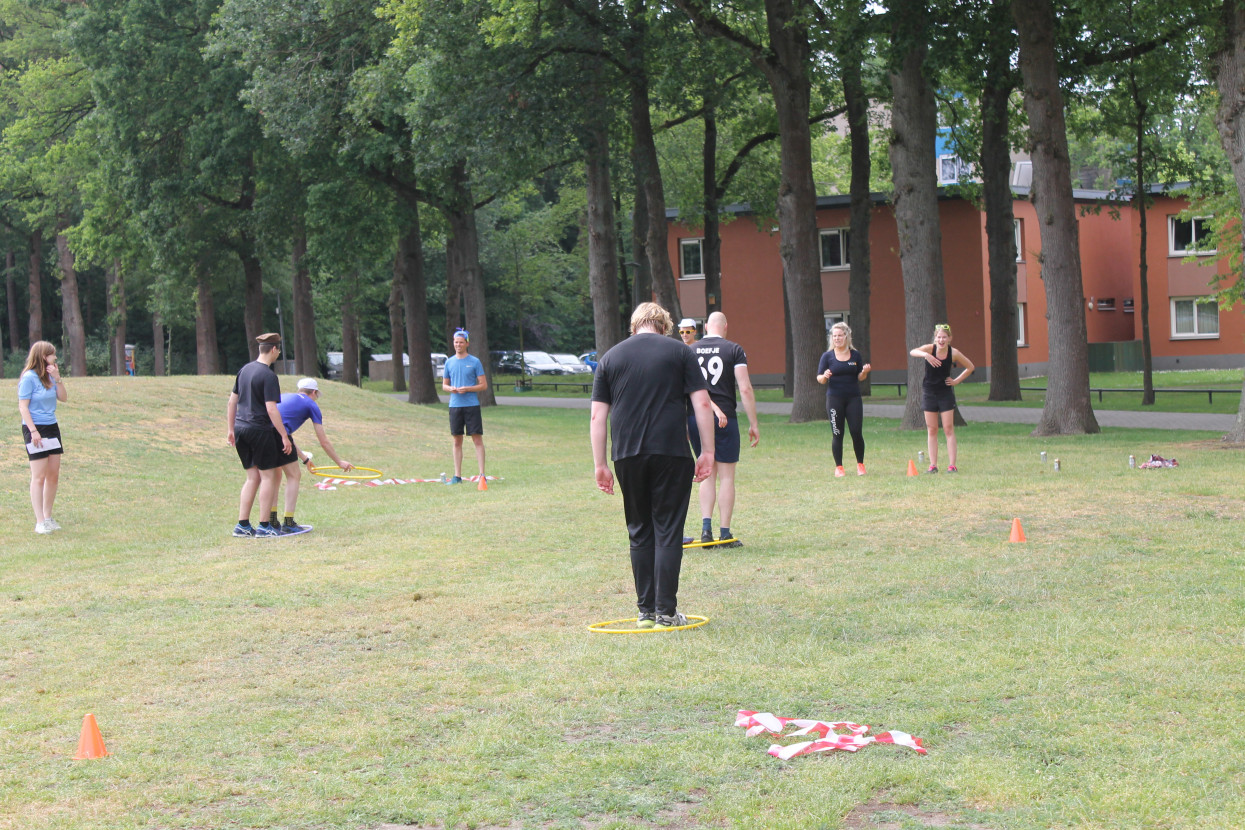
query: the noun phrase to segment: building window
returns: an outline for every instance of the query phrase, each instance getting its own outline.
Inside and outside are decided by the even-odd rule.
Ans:
[[[700,278],[704,277],[703,256],[703,239],[685,239],[680,241],[681,259],[681,277],[686,278],[696,277]]]
[[[1125,298],[1123,301],[1123,313],[1134,313],[1134,298]]]
[[[1115,298],[1097,298],[1096,305],[1098,311],[1114,311],[1116,308],[1116,303]]]
[[[1216,253],[1211,238],[1210,216],[1199,217],[1183,220],[1178,216],[1169,215],[1169,254],[1174,256],[1191,255],[1208,255]]]
[[[939,185],[955,184],[964,181],[972,180],[972,167],[955,155],[941,155],[939,159]]]
[[[1016,318],[1017,346],[1023,346],[1027,345],[1025,330],[1025,313],[1026,303],[1018,303],[1016,307]]]
[[[820,231],[821,259],[821,270],[843,269],[850,267],[849,251],[848,251],[850,235],[848,228],[837,228]]]
[[[1219,325],[1218,306],[1215,300],[1195,298],[1172,298],[1171,303],[1171,329],[1173,338],[1204,338],[1213,339],[1219,337]]]
[[[832,348],[830,340],[830,334],[832,326],[840,322],[848,323],[849,312],[845,311],[830,311],[824,313],[826,341],[828,350]]]
[[[1015,245],[1017,262],[1024,262],[1023,234],[1022,220],[1017,218],[1014,222]]]

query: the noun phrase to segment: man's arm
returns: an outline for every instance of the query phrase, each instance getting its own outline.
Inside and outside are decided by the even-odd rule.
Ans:
[[[235,434],[234,425],[239,397],[236,392],[230,395],[227,406],[227,441],[230,446],[235,446]]]
[[[755,447],[759,442],[759,429],[756,406],[755,393],[751,383],[747,365],[742,363],[734,368],[736,383],[739,390],[742,403],[749,421],[749,428],[748,433],[750,441],[750,446]]]
[[[269,400],[266,404],[266,410],[271,422],[282,438],[282,448],[284,453],[289,454],[291,451],[292,445],[281,418],[277,403]]]
[[[694,482],[704,481],[712,472],[715,458],[715,445],[714,422],[710,400],[707,390],[702,389],[692,392],[690,396],[701,441],[702,452],[696,463]]]
[[[613,474],[608,465],[606,453],[607,427],[607,422],[610,410],[610,404],[597,401],[591,401],[590,438],[594,464],[595,478],[598,489],[607,494],[613,494],[614,490]]]
[[[345,471],[352,470],[354,465],[338,456],[328,438],[322,423],[312,423],[319,442],[322,447],[339,468]]]

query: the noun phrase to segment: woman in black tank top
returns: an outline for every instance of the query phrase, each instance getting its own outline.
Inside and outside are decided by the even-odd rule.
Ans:
[[[922,359],[927,362],[922,388],[922,406],[927,428],[927,448],[930,460],[929,473],[937,473],[937,435],[940,421],[946,438],[949,459],[948,472],[957,472],[957,443],[954,431],[954,416],[956,405],[954,387],[965,380],[974,370],[974,364],[960,352],[951,346],[951,331],[949,325],[939,324],[935,326],[933,343],[917,347],[910,352],[910,356]],[[958,376],[951,376],[956,365],[963,370]]]

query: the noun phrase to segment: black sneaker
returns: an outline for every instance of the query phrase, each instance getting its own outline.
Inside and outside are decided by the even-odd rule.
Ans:
[[[686,626],[690,624],[686,616],[680,613],[676,613],[672,615],[664,615],[660,614],[656,615],[655,629],[671,629]]]
[[[292,522],[287,522],[279,527],[281,535],[287,535],[305,532],[308,528]]]
[[[700,541],[703,544],[713,543],[715,541],[713,535],[711,531],[704,531],[701,536]]]
[[[733,538],[729,541],[721,542],[717,547],[726,548],[740,548],[744,546],[743,542],[737,538]]]
[[[651,629],[655,627],[656,623],[656,615],[651,612],[641,612],[637,619],[637,628],[642,629]]]

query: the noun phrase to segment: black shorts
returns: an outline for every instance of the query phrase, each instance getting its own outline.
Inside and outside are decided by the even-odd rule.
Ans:
[[[738,418],[733,416],[729,416],[725,427],[719,427],[717,417],[713,416],[715,444],[715,463],[738,463],[740,456],[741,442]],[[688,434],[694,453],[698,457],[701,452],[698,427],[694,415],[688,417]]]
[[[287,454],[281,452],[281,466],[284,466],[290,463],[299,462],[301,461],[297,448],[291,436],[290,438],[291,448],[291,453]],[[278,443],[278,450],[280,447]]]
[[[480,405],[475,406],[453,407],[449,408],[450,430],[451,435],[483,435],[481,409]]]
[[[956,402],[954,388],[949,386],[933,390],[922,387],[922,412],[946,412],[955,410]]]
[[[284,457],[280,435],[274,427],[235,427],[235,448],[244,469],[256,467],[261,470],[271,470],[282,466]]]
[[[44,425],[36,425],[37,430],[40,434],[41,439],[55,438],[61,441],[61,435],[58,423]],[[40,460],[50,456],[63,454],[63,444],[55,449],[31,453],[27,450],[29,460]],[[31,441],[31,433],[23,422],[22,427],[23,444],[28,445]]]

